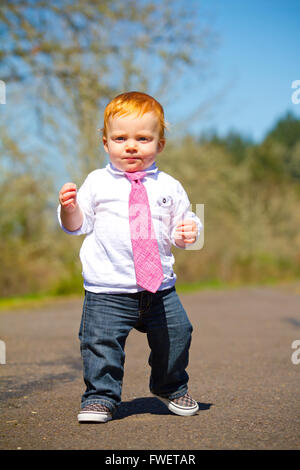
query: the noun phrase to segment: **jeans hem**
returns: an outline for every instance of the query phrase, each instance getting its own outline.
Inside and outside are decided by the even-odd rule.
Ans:
[[[183,396],[187,393],[188,389],[187,386],[185,389],[180,391],[167,394],[163,394],[157,393],[152,390],[151,391],[153,394],[161,397],[167,399],[171,400],[179,398]]]
[[[81,405],[81,409],[90,404],[96,404],[94,403],[100,404],[109,408],[110,412],[113,414],[117,407],[114,405],[113,405],[111,401],[104,399],[98,398],[100,399],[88,399],[82,402]]]

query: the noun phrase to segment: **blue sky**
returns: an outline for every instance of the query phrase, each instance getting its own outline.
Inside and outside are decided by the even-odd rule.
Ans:
[[[222,136],[233,129],[259,142],[277,120],[289,110],[300,118],[300,105],[292,104],[291,97],[293,90],[291,86],[293,80],[300,80],[299,44],[300,40],[300,0],[254,0],[250,1],[234,0],[206,0],[201,2],[203,9],[211,16],[213,28],[219,36],[219,45],[210,57],[210,69],[209,76],[204,83],[195,83],[187,94],[184,107],[187,114],[195,108],[195,95],[203,102],[210,101],[209,110],[188,126],[189,131],[197,134],[213,128]],[[182,101],[176,109],[175,105],[166,108],[167,117],[173,125],[178,122],[180,114],[184,114]]]

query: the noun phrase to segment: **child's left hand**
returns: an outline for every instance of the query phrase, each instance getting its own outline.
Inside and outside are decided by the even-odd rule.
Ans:
[[[191,244],[195,242],[196,241],[197,233],[197,227],[196,223],[192,220],[183,220],[178,223],[176,227],[174,236],[176,245],[180,247],[184,247],[186,243],[187,244]]]

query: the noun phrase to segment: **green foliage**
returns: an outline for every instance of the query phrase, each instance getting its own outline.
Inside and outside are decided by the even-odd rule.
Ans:
[[[79,247],[83,239],[67,236],[58,227],[56,216],[57,196],[58,189],[68,178],[80,185],[88,172],[103,164],[103,157],[99,150],[99,127],[102,120],[103,110],[110,98],[125,90],[134,89],[151,92],[158,97],[172,93],[171,83],[175,84],[179,76],[188,70],[201,75],[203,67],[201,62],[213,35],[207,27],[203,16],[193,14],[195,8],[199,11],[199,5],[194,2],[173,5],[171,0],[152,1],[92,0],[64,0],[51,2],[24,0],[2,3],[0,18],[0,78],[6,83],[9,94],[6,105],[1,107],[0,122],[0,191],[1,195],[0,214],[0,295],[5,296],[21,295],[31,292],[47,292],[62,294],[77,291],[82,283],[78,258]]]
[[[267,136],[261,144],[245,146],[245,157],[239,162],[214,139],[200,143],[196,138],[188,136],[180,141],[169,140],[165,150],[158,158],[159,167],[181,181],[188,194],[194,211],[197,204],[204,204],[204,248],[198,251],[185,251],[174,248],[175,268],[179,282],[192,285],[218,283],[265,282],[270,280],[291,279],[300,276],[300,239],[299,184],[289,169],[290,162],[285,159],[287,146]],[[7,172],[0,185],[2,197],[0,209],[0,286],[2,296],[20,295],[32,292],[46,292],[52,295],[63,295],[82,292],[81,268],[78,255],[82,237],[69,237],[58,228],[56,217],[57,196],[50,181],[44,181],[42,186],[48,190],[40,192],[41,184],[40,178],[26,173],[16,174]],[[299,152],[300,141],[294,143],[293,152]]]
[[[278,120],[278,121],[268,134],[265,141],[280,145],[281,147],[280,155],[284,168],[284,172],[288,174],[293,179],[299,181],[300,177],[300,120],[295,117],[290,111],[285,116]]]
[[[268,132],[267,138],[271,140],[276,141],[282,144],[286,147],[291,150],[299,142],[300,138],[300,120],[295,117],[290,111],[285,116],[281,117],[275,124],[273,128]]]
[[[243,137],[236,132],[230,131],[227,136],[223,137],[219,137],[215,132],[209,133],[202,135],[199,141],[202,144],[209,143],[222,148],[225,152],[229,154],[232,159],[233,163],[239,164],[239,163],[243,162],[247,155],[248,150],[254,145],[251,139]]]
[[[82,291],[81,269],[78,255],[82,238],[68,236],[58,228],[56,213],[58,201],[56,179],[61,177],[62,161],[68,173],[79,186],[88,172],[102,164],[99,152],[99,137],[96,132],[104,105],[113,95],[126,89],[139,89],[154,93],[158,98],[172,91],[171,80],[177,81],[180,71],[191,70],[198,74],[201,52],[205,51],[211,35],[208,28],[197,25],[191,11],[198,2],[177,2],[176,8],[170,0],[144,1],[142,9],[138,0],[123,2],[119,0],[46,2],[25,0],[6,3],[1,9],[0,22],[1,36],[0,57],[0,77],[9,85],[10,95],[0,117],[0,293],[2,297],[29,294],[63,295]],[[187,136],[177,141],[170,139],[165,150],[158,158],[159,167],[181,181],[188,194],[194,211],[196,204],[204,204],[204,248],[198,251],[173,249],[176,258],[175,269],[179,282],[194,286],[215,283],[264,282],[271,279],[288,279],[300,276],[300,210],[300,120],[290,114],[280,118],[261,143],[256,144],[235,132],[221,138],[216,134],[196,137]]]
[[[198,279],[205,281],[212,279],[229,282],[263,282],[273,279],[288,279],[300,276],[300,243],[299,228],[300,224],[299,199],[299,184],[289,170],[289,164],[285,158],[286,148],[284,144],[267,136],[262,143],[256,145],[244,142],[243,148],[244,156],[240,160],[232,156],[227,148],[213,135],[211,142],[207,139],[198,141],[190,136],[179,142],[169,143],[164,154],[160,155],[159,166],[180,180],[187,190],[193,210],[196,204],[204,203],[204,248],[199,251],[182,251],[174,249],[176,258],[175,269],[180,281],[193,282]],[[299,149],[300,139],[294,146]]]

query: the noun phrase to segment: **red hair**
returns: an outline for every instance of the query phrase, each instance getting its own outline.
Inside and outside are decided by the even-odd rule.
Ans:
[[[134,114],[138,116],[141,116],[148,112],[153,112],[157,117],[159,125],[159,129],[160,138],[164,138],[164,132],[167,126],[164,116],[164,112],[163,108],[159,102],[149,95],[143,93],[134,91],[121,94],[115,97],[106,107],[104,113],[104,126],[102,130],[104,138],[107,136],[107,130],[108,122],[110,117]]]

